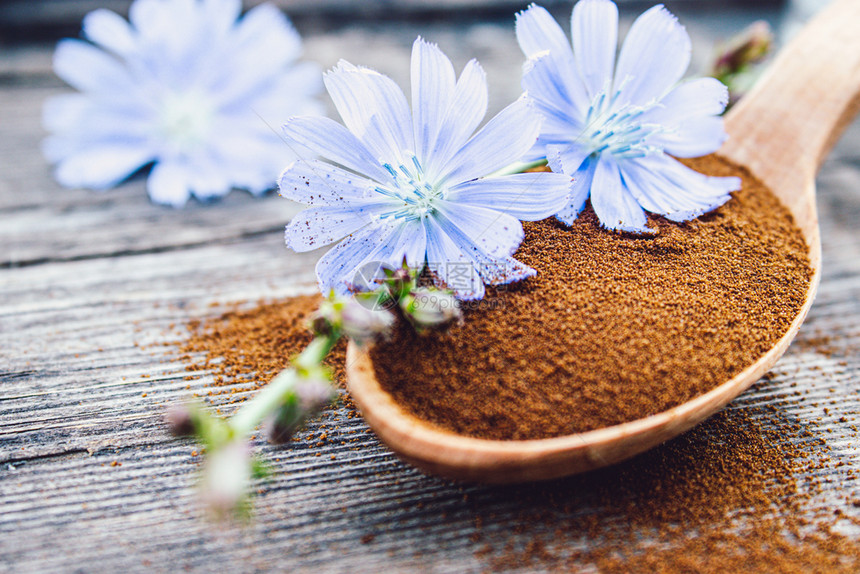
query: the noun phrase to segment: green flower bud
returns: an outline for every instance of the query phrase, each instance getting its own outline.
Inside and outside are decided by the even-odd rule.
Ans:
[[[342,333],[360,345],[387,338],[390,334],[395,318],[390,312],[384,309],[366,306],[365,303],[354,298],[343,301],[340,311]]]
[[[411,289],[415,287],[415,274],[406,265],[405,259],[404,266],[392,272],[390,276],[385,280],[392,297],[396,300],[399,300],[407,294]]]
[[[192,408],[187,405],[174,405],[169,408],[165,414],[165,421],[168,426],[171,433],[176,437],[187,437],[194,436],[196,432],[195,416]]]
[[[773,33],[766,21],[757,21],[729,40],[726,46],[720,52],[714,66],[715,75],[718,79],[738,73],[750,66],[760,62],[771,52],[773,45]]]
[[[329,336],[333,334],[335,329],[328,317],[323,316],[317,312],[310,318],[310,328],[315,335],[324,336]]]
[[[303,424],[329,404],[335,395],[334,391],[327,376],[320,369],[320,373],[315,373],[298,381],[293,390],[286,398],[270,419],[268,426],[269,441],[275,444],[286,444]]]
[[[442,329],[462,320],[462,314],[457,300],[450,292],[434,288],[419,287],[414,289],[400,301],[401,310],[414,326],[419,330],[428,328]]]

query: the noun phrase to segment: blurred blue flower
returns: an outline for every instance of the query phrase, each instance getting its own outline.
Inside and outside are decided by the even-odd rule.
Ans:
[[[723,205],[740,186],[739,178],[706,177],[670,157],[696,157],[716,151],[726,138],[721,116],[729,98],[725,86],[711,77],[679,83],[690,62],[691,44],[687,32],[661,4],[643,13],[633,24],[616,60],[618,14],[616,5],[608,0],[581,0],[574,7],[571,19],[572,45],[548,11],[534,4],[517,16],[516,30],[519,43],[528,60],[524,68],[523,87],[546,118],[532,157],[546,157],[553,171],[569,174],[576,179],[568,204],[556,216],[568,226],[575,220],[589,198],[601,224],[610,229],[639,233],[654,233],[647,225],[646,210],[674,221],[686,221]]]
[[[301,39],[286,17],[271,4],[256,7],[239,20],[241,0],[137,0],[131,5],[129,22],[109,10],[99,9],[85,16],[82,33],[88,41],[69,39],[60,42],[53,58],[56,75],[81,92],[51,98],[44,107],[44,125],[51,134],[42,146],[47,159],[57,164],[55,176],[62,186],[101,189],[111,188],[145,165],[155,164],[146,182],[152,201],[181,207],[192,194],[203,200],[225,195],[233,188],[245,188],[256,194],[272,188],[284,163],[295,157],[266,122],[280,125],[289,115],[321,113],[322,105],[311,97],[322,90],[321,70],[312,63],[295,63],[301,52]]]
[[[285,170],[279,183],[282,196],[312,206],[298,214],[286,229],[286,245],[297,251],[308,251],[342,240],[319,260],[316,269],[321,291],[348,292],[355,271],[374,261],[396,269],[405,261],[412,269],[429,265],[436,278],[462,299],[481,299],[485,284],[503,284],[533,275],[535,271],[511,257],[523,239],[521,220],[539,220],[557,213],[566,203],[571,179],[563,174],[531,173],[492,177],[493,173],[520,159],[534,145],[542,120],[527,97],[512,103],[472,136],[487,112],[487,82],[479,63],[470,60],[457,80],[451,61],[437,47],[418,38],[413,45],[411,70],[412,111],[402,90],[387,76],[342,61],[325,76],[325,84],[346,126],[324,117],[293,118],[283,127],[287,137],[337,164],[299,160]]]

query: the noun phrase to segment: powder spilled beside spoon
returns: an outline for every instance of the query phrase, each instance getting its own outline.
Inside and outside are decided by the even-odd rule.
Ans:
[[[815,19],[779,56],[759,83],[726,117],[726,128],[731,137],[719,154],[748,170],[775,195],[793,217],[797,232],[806,243],[809,275],[804,278],[805,293],[766,347],[761,349],[725,381],[715,381],[693,397],[654,414],[560,436],[523,440],[476,438],[415,417],[414,410],[432,411],[433,405],[401,405],[388,390],[408,383],[409,371],[418,376],[423,368],[407,355],[390,358],[403,364],[406,380],[379,382],[379,360],[372,359],[381,347],[366,354],[350,344],[347,360],[348,388],[366,420],[380,438],[402,458],[427,471],[449,477],[499,483],[554,478],[611,464],[640,453],[681,433],[715,413],[762,376],[786,350],[810,308],[820,279],[820,241],[816,211],[814,179],[817,169],[843,129],[860,107],[860,41],[852,24],[860,20],[860,3],[853,0],[838,0]],[[564,338],[565,326],[548,321],[531,331],[547,338]],[[724,210],[736,209],[732,204],[744,203],[750,181]],[[703,229],[677,228],[689,237],[698,238]],[[758,338],[750,337],[749,341],[735,341],[739,347],[754,348]],[[672,364],[674,376],[687,375],[687,370]],[[524,380],[523,384],[539,387],[544,379]],[[753,227],[734,226],[739,237]],[[545,235],[539,227],[532,226],[536,238]],[[701,341],[700,350],[707,355],[708,341]],[[623,391],[612,399],[618,402],[627,399]],[[489,403],[498,399],[485,393],[482,400]],[[493,366],[488,364],[484,377],[492,377]],[[654,383],[660,384],[660,372],[654,372]],[[485,357],[465,355],[478,363]],[[545,379],[552,379],[557,373],[545,372]],[[715,222],[705,220],[700,227],[705,228]],[[732,218],[719,211],[714,217]],[[623,241],[639,243],[637,239],[619,238]],[[467,347],[471,342],[464,338],[460,343]],[[482,376],[473,382],[480,388]]]

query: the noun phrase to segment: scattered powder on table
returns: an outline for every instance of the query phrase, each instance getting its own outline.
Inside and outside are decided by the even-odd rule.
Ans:
[[[189,371],[213,371],[215,387],[221,387],[210,394],[218,394],[222,391],[235,392],[261,388],[289,364],[290,360],[300,353],[313,337],[308,325],[309,316],[316,310],[321,300],[320,295],[303,295],[278,301],[260,302],[248,309],[240,303],[217,317],[202,322],[196,321],[189,324],[190,337],[178,345],[184,354],[184,361],[191,363]],[[345,379],[344,369],[346,342],[342,340],[330,353],[326,364],[333,369],[336,381],[343,383]]]
[[[515,257],[537,270],[537,276],[517,284],[490,289],[478,309],[466,312],[464,324],[445,333],[419,336],[402,324],[391,341],[375,347],[371,353],[378,381],[405,409],[420,418],[460,434],[500,440],[545,438],[600,428],[658,413],[710,390],[749,366],[782,337],[803,304],[811,275],[805,242],[791,215],[768,189],[747,173],[714,155],[689,162],[695,170],[714,175],[742,175],[744,187],[724,206],[700,219],[680,224],[652,217],[659,231],[654,237],[636,237],[602,230],[589,206],[570,229],[552,220],[524,224],[525,239]]]
[[[464,326],[446,334],[415,338],[401,329],[392,343],[373,351],[378,372],[398,399],[421,416],[462,432],[505,438],[544,436],[612,424],[658,411],[703,392],[742,369],[781,336],[802,303],[809,277],[805,246],[790,217],[766,190],[745,174],[745,189],[716,213],[682,226],[657,219],[659,236],[643,240],[599,230],[590,210],[569,230],[548,221],[526,225],[526,240],[517,257],[539,270],[539,276],[523,284],[489,292],[485,309],[468,312]],[[779,406],[728,408],[679,438],[620,465],[553,482],[502,487],[471,487],[468,503],[476,529],[471,536],[475,557],[489,570],[576,570],[593,567],[602,572],[856,572],[860,566],[860,545],[852,535],[860,525],[852,509],[859,507],[854,469],[827,452],[822,439],[781,409],[789,403],[782,399]],[[181,345],[193,369],[210,370],[218,391],[262,386],[311,340],[305,324],[320,297],[306,296],[233,309],[222,315],[191,326],[191,338]],[[722,176],[734,170],[713,157],[694,166]],[[342,384],[345,357],[342,344],[329,360]],[[476,384],[482,400],[470,400]]]
[[[820,436],[776,407],[747,407],[726,409],[688,433],[625,463],[584,475],[547,483],[505,487],[498,495],[517,502],[519,509],[506,523],[506,529],[530,533],[522,537],[502,534],[478,536],[489,540],[475,553],[495,571],[541,569],[577,571],[590,564],[605,573],[642,572],[668,573],[681,572],[712,573],[745,572],[801,573],[808,572],[851,573],[860,570],[860,545],[855,535],[860,525],[856,512],[834,510],[833,505],[852,508],[851,494],[857,475],[828,450]],[[493,520],[477,509],[475,520],[485,532]],[[837,483],[844,492],[834,502],[831,482]]]
[[[823,430],[799,422],[790,411],[812,407],[802,390],[794,390],[771,406],[745,406],[724,410],[687,433],[629,461],[591,473],[550,482],[498,487],[469,487],[464,519],[475,525],[470,544],[477,560],[488,571],[577,571],[596,568],[599,572],[697,572],[703,574],[733,572],[817,572],[852,573],[860,570],[860,542],[843,532],[857,532],[858,481],[855,465],[824,447]],[[190,339],[180,344],[192,371],[207,370],[213,373],[217,391],[263,385],[311,340],[304,321],[321,300],[314,295],[253,304],[245,304],[190,326]],[[414,528],[415,515],[405,508],[393,514],[391,529]],[[857,441],[857,432],[846,424],[830,425],[837,441]],[[330,358],[338,381],[343,382],[345,351],[340,345]],[[449,519],[434,513],[450,512],[446,505],[437,510],[427,501],[421,511],[430,522]],[[354,409],[347,398],[348,416],[353,416]]]

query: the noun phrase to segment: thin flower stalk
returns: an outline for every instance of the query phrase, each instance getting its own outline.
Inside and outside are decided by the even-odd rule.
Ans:
[[[390,310],[397,310],[407,322],[420,331],[444,328],[460,320],[460,313],[457,301],[449,291],[418,286],[418,272],[403,268],[394,271],[388,270],[377,291],[346,299],[333,294],[321,306],[310,323],[317,335],[286,369],[273,378],[266,387],[246,402],[227,420],[209,414],[199,404],[172,408],[165,418],[176,436],[193,436],[206,447],[206,458],[200,485],[204,501],[217,517],[247,514],[252,479],[261,477],[264,465],[251,453],[248,438],[258,426],[268,421],[270,441],[279,444],[286,443],[304,423],[324,408],[337,394],[331,383],[331,373],[322,363],[342,337],[347,336],[362,344],[387,337],[395,319]]]

